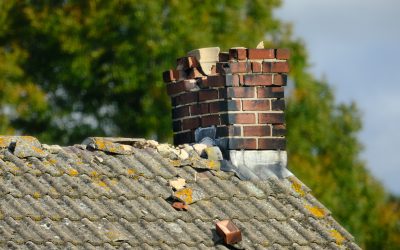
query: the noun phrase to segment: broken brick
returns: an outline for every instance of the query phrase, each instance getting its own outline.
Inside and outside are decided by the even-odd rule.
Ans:
[[[188,209],[188,205],[187,205],[182,202],[173,202],[172,207],[179,211],[187,211]]]
[[[246,59],[247,55],[246,51],[248,51],[244,48],[231,48],[229,51],[229,59],[244,60]]]
[[[219,236],[220,235],[223,239],[225,244],[231,245],[240,242],[242,239],[242,237],[240,229],[230,220],[224,220],[216,223],[216,230]]]

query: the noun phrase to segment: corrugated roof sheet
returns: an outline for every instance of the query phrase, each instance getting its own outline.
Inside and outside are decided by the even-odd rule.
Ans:
[[[230,219],[242,230],[243,240],[234,247],[246,249],[290,249],[358,249],[353,237],[333,219],[329,211],[311,195],[308,188],[293,176],[285,179],[272,178],[261,181],[242,181],[232,174],[220,171],[196,169],[196,164],[208,164],[206,159],[195,158],[171,160],[152,147],[142,148],[133,145],[129,154],[117,154],[81,145],[66,147],[42,148],[46,154],[18,157],[8,148],[2,148],[0,152],[0,248],[41,249],[51,249],[68,248],[72,249],[119,248],[205,249],[212,248],[226,249],[215,230],[216,220]],[[187,211],[176,211],[171,205],[169,199],[173,192],[167,181],[179,177],[186,178],[186,187],[191,190],[192,203]]]

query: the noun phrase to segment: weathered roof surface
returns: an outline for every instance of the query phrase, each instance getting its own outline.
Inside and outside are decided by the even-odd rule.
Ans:
[[[272,178],[262,181],[242,181],[230,173],[205,169],[215,167],[215,162],[197,157],[194,150],[183,156],[177,150],[164,145],[148,144],[144,141],[138,144],[116,141],[110,144],[94,140],[85,144],[66,147],[34,145],[36,149],[32,150],[26,144],[0,145],[0,248],[45,249],[69,248],[74,249],[89,248],[136,248],[151,249],[226,248],[215,230],[215,221],[229,218],[242,230],[243,240],[234,247],[249,249],[285,249],[289,247],[301,249],[358,249],[352,236],[333,219],[329,211],[310,194],[308,188],[294,177],[284,179]],[[183,199],[190,203],[188,211],[177,211],[169,204],[172,191],[167,182],[178,177],[185,178],[187,183]],[[14,153],[27,151],[17,157]]]

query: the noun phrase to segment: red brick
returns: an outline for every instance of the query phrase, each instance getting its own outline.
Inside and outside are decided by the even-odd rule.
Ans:
[[[208,86],[211,87],[221,87],[225,86],[225,76],[221,75],[209,75],[207,78]]]
[[[274,62],[272,65],[272,67],[271,72],[278,73],[288,73],[289,71],[289,67],[288,62]]]
[[[251,71],[251,66],[250,62],[240,61],[242,62],[225,62],[219,63],[219,61],[216,65],[216,72],[220,74],[227,74],[246,73],[250,73]]]
[[[255,87],[229,87],[221,89],[220,90],[220,98],[254,98],[255,96]]]
[[[198,115],[207,114],[209,113],[209,108],[208,103],[203,103],[199,104],[195,104],[190,106],[190,115],[194,116]]]
[[[183,70],[187,70],[187,69],[199,67],[199,64],[196,58],[191,56],[187,56],[187,57],[178,58],[177,61],[177,65],[182,67]]]
[[[262,72],[267,73],[271,73],[272,71],[272,64],[274,63],[270,62],[263,62],[262,65]]]
[[[245,149],[257,149],[257,143],[255,138],[227,138],[227,145],[228,149],[236,150]]]
[[[283,87],[258,87],[257,90],[257,97],[260,98],[283,98],[284,96],[284,91]]]
[[[252,62],[251,64],[252,68],[252,72],[257,73],[261,73],[262,71],[262,64],[259,62]]]
[[[178,132],[182,130],[182,124],[180,120],[176,121],[173,121],[173,130],[174,132]]]
[[[188,79],[199,78],[205,76],[196,68],[192,68],[188,70],[187,73],[187,77]]]
[[[217,127],[216,136],[219,137],[227,137],[240,136],[242,135],[241,130],[241,126],[235,126],[229,125],[231,126],[227,126]]]
[[[194,80],[182,80],[180,81],[167,84],[167,92],[169,96],[175,95],[182,92],[189,91],[194,88],[197,87],[196,81]]]
[[[286,126],[283,124],[279,125],[273,125],[272,128],[272,136],[285,136],[286,132]]]
[[[248,49],[247,52],[247,57],[250,59],[274,59],[275,57],[275,53],[274,49]]]
[[[217,113],[222,111],[223,109],[224,111],[224,101],[217,101],[215,102],[209,103],[209,112],[212,113]]]
[[[263,150],[285,150],[286,146],[286,139],[284,138],[258,138],[258,149]]]
[[[182,202],[173,202],[172,205],[173,208],[179,211],[187,211],[189,208],[190,207]]]
[[[188,143],[190,143],[194,141],[194,132],[192,131],[186,131],[188,132],[176,133],[175,133],[173,137],[174,137],[174,144],[177,145]]]
[[[200,105],[198,104],[193,104],[195,105],[191,105],[190,108],[190,116],[197,116],[201,114],[200,107]]]
[[[230,49],[229,52],[229,57],[230,59],[245,60],[246,58],[246,49],[242,48],[244,49]]]
[[[175,119],[182,118],[190,115],[189,110],[189,106],[181,106],[183,107],[174,108],[172,111],[172,118]]]
[[[239,100],[222,100],[224,101],[220,101],[209,103],[210,106],[209,111],[211,113],[216,113],[226,111],[240,111],[241,109],[241,105]]]
[[[285,118],[284,113],[260,113],[258,116],[258,123],[261,124],[284,124],[285,122]]]
[[[199,127],[200,127],[200,119],[197,117],[193,118],[183,119],[182,122],[182,129],[185,130],[191,129],[195,129]]]
[[[277,86],[286,86],[287,82],[287,75],[285,74],[274,74],[273,79],[273,84]]]
[[[200,88],[207,88],[209,87],[208,80],[208,76],[205,76],[199,79],[197,79],[197,82]]]
[[[272,85],[272,75],[270,74],[261,74],[255,75],[251,74],[253,75],[244,75],[244,80],[243,78],[244,84],[244,85],[251,86],[257,85],[258,86],[268,86]]]
[[[254,124],[255,122],[255,114],[253,113],[236,113],[234,114],[225,114],[221,115],[221,120],[222,124]]]
[[[271,130],[270,126],[244,126],[243,129],[243,136],[261,136],[259,137],[266,136],[270,136],[271,134]]]
[[[276,100],[271,100],[271,109],[274,111],[281,111],[285,110],[285,103],[284,99],[280,99]]]
[[[178,80],[179,76],[178,71],[171,69],[170,70],[163,72],[163,81],[166,82],[170,82]]]
[[[182,94],[172,98],[172,105],[174,106],[185,105],[185,104],[198,102],[198,92],[188,92],[186,93],[182,93]]]
[[[229,52],[220,52],[219,55],[219,62],[225,62],[229,61]]]
[[[240,86],[240,83],[243,82],[243,75],[239,75],[236,74],[232,75],[225,75],[225,86]]]
[[[220,125],[220,122],[219,115],[208,115],[206,116],[202,116],[201,119],[201,126],[204,127],[208,127],[214,125]]]
[[[246,111],[269,111],[270,109],[270,101],[268,100],[243,100],[243,110]]]
[[[225,244],[227,245],[231,245],[239,242],[243,239],[242,238],[241,232],[234,223],[230,220],[224,220],[216,223],[216,231],[223,239]]]
[[[214,89],[204,89],[199,91],[199,100],[200,102],[210,100],[214,100],[218,99],[218,91]]]
[[[277,49],[276,52],[276,58],[279,59],[286,60],[290,58],[290,49],[284,48],[280,49]]]

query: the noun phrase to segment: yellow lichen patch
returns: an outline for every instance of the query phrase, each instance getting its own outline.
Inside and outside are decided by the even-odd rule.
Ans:
[[[101,139],[96,139],[95,141],[95,145],[96,145],[98,149],[102,150],[106,149],[106,141],[105,141]]]
[[[302,184],[293,178],[290,178],[290,180],[292,183],[292,189],[301,196],[305,196],[305,192],[304,192]]]
[[[35,176],[41,176],[42,174],[42,172],[41,171],[37,169],[33,169],[32,172]]]
[[[61,215],[56,214],[49,217],[49,218],[54,221],[59,221],[64,218],[60,216]]]
[[[305,206],[308,210],[308,211],[316,217],[319,218],[321,218],[325,216],[325,212],[324,209],[321,208],[316,206],[307,205]]]
[[[10,171],[14,174],[15,174],[20,171],[20,168],[14,165],[10,167]]]
[[[335,240],[338,245],[342,245],[342,244],[345,240],[345,239],[337,230],[333,229],[331,231],[330,229],[330,234]]]
[[[127,174],[130,175],[130,176],[135,174],[135,170],[133,169],[127,169]]]
[[[10,142],[10,141],[9,137],[6,137],[0,136],[0,147],[4,148],[9,146]]]
[[[93,177],[98,177],[99,175],[96,171],[92,171],[91,173],[90,171],[90,176]]]
[[[73,177],[78,175],[79,173],[76,169],[72,168],[70,169],[69,169],[67,173],[69,174],[67,175],[73,176]]]
[[[41,198],[41,194],[38,192],[34,192],[33,194],[33,198],[37,199]]]
[[[193,200],[192,193],[193,193],[192,189],[188,188],[184,188],[179,190],[174,193],[175,197],[179,198],[181,200],[187,204],[191,204]]]
[[[100,138],[96,138],[94,143],[95,143],[97,149],[113,153],[120,153],[126,151],[124,147],[122,145],[115,143],[112,142],[105,139]]]
[[[0,220],[4,219],[4,215],[0,210]]]
[[[53,158],[49,159],[48,158],[48,162],[53,165],[55,165],[57,162],[57,160]]]
[[[110,188],[104,181],[100,180],[94,180],[94,184],[96,184],[98,186],[103,188],[107,190],[110,190]]]
[[[171,165],[175,166],[173,167],[178,167],[182,166],[182,164],[180,160],[170,160]]]
[[[39,154],[45,154],[45,152],[41,149],[37,147],[32,145],[32,150]]]
[[[207,167],[211,169],[219,169],[220,167],[220,162],[216,160],[208,160],[207,163]]]
[[[39,215],[32,215],[31,218],[32,220],[37,221],[41,221],[42,219],[43,218]]]

